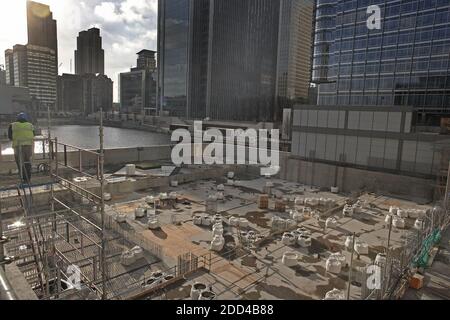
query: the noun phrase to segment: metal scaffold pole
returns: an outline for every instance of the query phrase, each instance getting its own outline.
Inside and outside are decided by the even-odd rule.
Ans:
[[[4,244],[6,241],[6,237],[3,236],[3,228],[2,209],[2,204],[1,193],[0,196],[0,270],[2,267],[4,271],[4,267],[2,263],[4,260],[5,255],[4,254]]]
[[[353,233],[353,238],[352,243],[351,254],[348,278],[347,296],[347,300],[350,300],[352,276],[353,262],[354,250],[356,233]]]
[[[50,187],[50,191],[51,195],[50,197],[51,201],[50,206],[51,204],[51,212],[55,212],[54,190],[54,186],[53,182],[54,176],[53,168],[54,150],[54,146],[51,139],[51,116],[50,107],[48,107],[47,110],[47,117],[48,115],[47,123],[48,127],[47,129],[47,133],[49,157],[48,161],[49,165],[49,169],[48,167],[51,182]],[[53,228],[53,232],[54,232],[53,236],[56,237],[56,227],[57,229],[56,222],[56,213],[54,216]]]
[[[104,194],[105,190],[104,169],[104,142],[103,119],[103,110],[101,107],[100,112],[100,125],[99,129],[100,147],[99,165],[100,177],[100,182],[101,202],[100,206],[101,222],[101,259],[102,281],[102,299],[106,300],[107,296],[106,289],[106,261],[105,252],[106,246],[105,231],[105,205]]]
[[[449,160],[449,164],[448,168],[446,186],[445,190],[444,203],[444,209],[446,210],[446,214],[450,209],[449,203],[450,199],[450,162]]]

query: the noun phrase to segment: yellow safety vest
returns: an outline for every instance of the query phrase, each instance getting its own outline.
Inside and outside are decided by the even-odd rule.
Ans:
[[[33,145],[34,141],[34,128],[32,124],[28,122],[15,122],[13,123],[12,124],[12,139],[13,137],[12,146],[15,147]]]

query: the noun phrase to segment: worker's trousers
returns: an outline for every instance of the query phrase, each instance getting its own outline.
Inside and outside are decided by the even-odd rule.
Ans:
[[[19,171],[19,175],[22,180],[22,182],[27,183],[29,184],[31,180],[32,170],[32,162],[33,146],[29,145],[24,145],[26,146],[15,147],[14,150],[15,160]]]

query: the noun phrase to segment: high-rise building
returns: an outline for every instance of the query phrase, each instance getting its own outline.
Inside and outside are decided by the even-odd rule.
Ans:
[[[62,76],[58,76],[57,86],[58,98],[57,103],[59,111],[80,112],[78,113],[88,114],[96,112],[101,109],[104,111],[108,111],[112,110],[113,100],[113,81],[106,76],[98,74],[85,74],[81,75],[67,74],[63,74]]]
[[[121,111],[128,113],[151,115],[156,113],[157,95],[157,77],[156,68],[155,51],[147,50],[138,51],[137,67],[131,69],[130,72],[121,73],[119,77],[119,86]]]
[[[153,71],[157,70],[156,69],[156,60],[155,56],[156,52],[152,50],[150,50],[144,49],[137,53],[138,57],[137,62],[137,69],[149,69]]]
[[[13,78],[11,80],[15,87],[16,86],[28,87],[28,60],[27,45],[15,45],[11,51],[13,59],[9,69],[12,71]]]
[[[68,74],[63,74],[57,78],[57,111],[81,112],[80,113],[84,112],[84,98],[83,89],[84,91],[83,80],[80,75]]]
[[[94,74],[104,74],[104,51],[102,48],[102,39],[100,35],[100,30],[97,28],[92,28],[88,30],[80,32],[77,41],[77,50],[75,50],[75,74],[83,74],[87,73]]]
[[[57,27],[57,25],[49,6],[44,4],[32,1],[27,1],[27,16],[28,38],[28,44],[48,48],[54,51],[56,56],[58,56]],[[55,63],[57,66],[57,58]]]
[[[275,116],[276,92],[276,81],[279,11],[280,5],[279,1],[267,0],[233,0],[229,1],[221,0],[213,0],[210,9],[210,30],[206,110],[206,116],[213,119],[252,121],[273,121]]]
[[[319,84],[318,105],[390,106],[413,106],[419,123],[434,125],[439,125],[439,117],[450,115],[450,17],[448,1],[397,1],[393,0],[357,1],[318,0],[316,10],[316,27],[314,44],[313,81]],[[380,29],[368,29],[367,22],[372,13],[367,13],[368,5],[378,5],[381,11]]]
[[[14,85],[14,63],[13,50],[11,49],[7,49],[5,52],[5,62],[6,80],[6,84],[10,85]]]
[[[2,65],[0,65],[0,85],[6,85],[6,72]]]
[[[286,65],[291,65],[290,85],[296,88],[304,87],[300,83],[304,80],[309,84],[310,77],[307,64],[310,59],[310,51],[296,45],[296,41],[303,39],[300,34],[312,35],[311,16],[302,21],[308,10],[312,16],[313,7],[311,1],[293,0],[278,1],[268,0],[200,0],[196,1],[182,0],[159,0],[158,30],[159,74],[159,108],[175,116],[191,118],[206,118],[228,120],[255,121],[274,121],[280,113],[277,101],[278,87],[282,86],[277,76],[282,70],[277,70],[279,56],[279,38],[289,43],[283,45],[288,53],[280,60]],[[280,28],[280,20],[286,25],[298,26],[292,34],[288,27]],[[301,89],[291,93],[307,96]],[[299,61],[308,60],[303,67]],[[278,33],[290,31],[281,37]],[[306,49],[311,40],[303,44]],[[304,26],[308,29],[299,31]],[[300,57],[303,51],[306,56]],[[303,72],[307,73],[302,80]],[[290,9],[295,9],[291,15]],[[285,18],[284,13],[290,15]]]
[[[27,13],[28,41],[28,45],[16,45],[12,48],[5,51],[6,80],[7,84],[19,87],[28,87],[30,96],[41,107],[45,109],[49,107],[53,108],[56,103],[56,80],[58,72],[57,32],[56,21],[53,16],[49,6],[33,1],[27,1]]]
[[[42,107],[46,108],[47,106],[54,107],[56,100],[56,78],[57,74],[56,65],[56,54],[52,49],[29,44],[27,45],[15,45],[13,49],[6,50],[5,55],[8,61],[7,76],[9,76],[9,84],[20,87],[29,87],[30,96],[40,102]],[[12,66],[10,60],[12,54]],[[13,81],[11,76],[13,73]]]
[[[281,6],[279,30],[277,85],[277,96],[281,98],[285,98],[289,100],[308,99],[310,86],[311,74],[311,63],[312,41],[313,20],[314,6],[314,0],[280,0]]]
[[[105,75],[86,74],[82,76],[85,82],[84,101],[85,106],[84,111],[87,114],[98,112],[101,108],[104,111],[108,111],[112,110],[113,102],[113,81]]]

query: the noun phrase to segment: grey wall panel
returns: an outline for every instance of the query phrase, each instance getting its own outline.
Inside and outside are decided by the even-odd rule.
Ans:
[[[401,169],[403,171],[409,172],[413,172],[415,167],[416,154],[417,142],[413,141],[404,141],[403,144],[402,156]]]
[[[304,127],[308,126],[308,110],[301,110],[300,120],[300,124],[303,128]]]
[[[356,164],[366,166],[368,165],[368,160],[370,156],[370,147],[371,145],[370,138],[362,137],[358,137],[357,140]]]
[[[356,163],[356,155],[357,141],[357,137],[353,136],[346,136],[345,139],[344,153],[345,153],[346,162],[354,164]]]
[[[303,113],[299,110],[294,110],[293,113],[293,124],[296,125],[301,123],[301,113]]]
[[[331,128],[338,128],[339,111],[328,111],[328,127]]]
[[[336,159],[337,141],[337,136],[329,135],[327,135],[326,138],[326,144],[325,159],[329,161],[336,161],[340,159]]]
[[[369,166],[380,168],[383,168],[384,162],[385,143],[385,139],[373,138],[371,140],[371,146],[369,162]]]
[[[339,111],[339,127],[340,129],[344,129],[345,127],[346,111]]]
[[[316,144],[316,134],[312,133],[307,133],[306,136],[306,156],[309,157],[311,153],[311,152],[315,152]]]
[[[386,112],[374,112],[373,126],[372,130],[377,131],[386,131],[387,127],[388,117],[388,113]]]
[[[325,159],[326,143],[326,139],[327,135],[323,134],[317,134],[316,141],[316,158],[319,159]]]
[[[390,112],[389,114],[387,130],[389,132],[400,132],[401,130],[401,124],[402,114],[399,112]]]
[[[337,136],[336,151],[336,161],[342,161],[341,156],[345,154],[345,136],[339,135]]]
[[[426,142],[418,142],[417,147],[417,151],[416,162],[415,171],[421,173],[427,174],[431,173],[433,157],[433,148],[431,144]]]
[[[405,133],[409,133],[411,132],[412,118],[412,114],[411,112],[407,112],[405,116],[405,124],[404,131]]]
[[[399,141],[397,140],[387,139],[386,141],[384,167],[387,168],[391,169],[395,169],[397,165],[398,155],[398,149]]]
[[[292,147],[291,151],[293,155],[299,156],[299,152],[300,136],[300,132],[295,132],[295,130],[292,134]]]
[[[304,157],[306,156],[306,133],[300,133],[299,143],[298,148],[299,156]]]
[[[308,126],[311,127],[317,127],[318,115],[318,111],[314,110],[309,110],[308,113]]]
[[[360,117],[359,128],[361,130],[372,130],[373,124],[374,112],[373,112],[365,111],[360,113]]]
[[[356,130],[359,129],[359,126],[360,112],[356,111],[349,111],[348,114],[348,129]]]
[[[323,128],[329,127],[328,126],[328,111],[326,111],[320,110],[322,111],[318,111],[318,119],[317,126]]]

